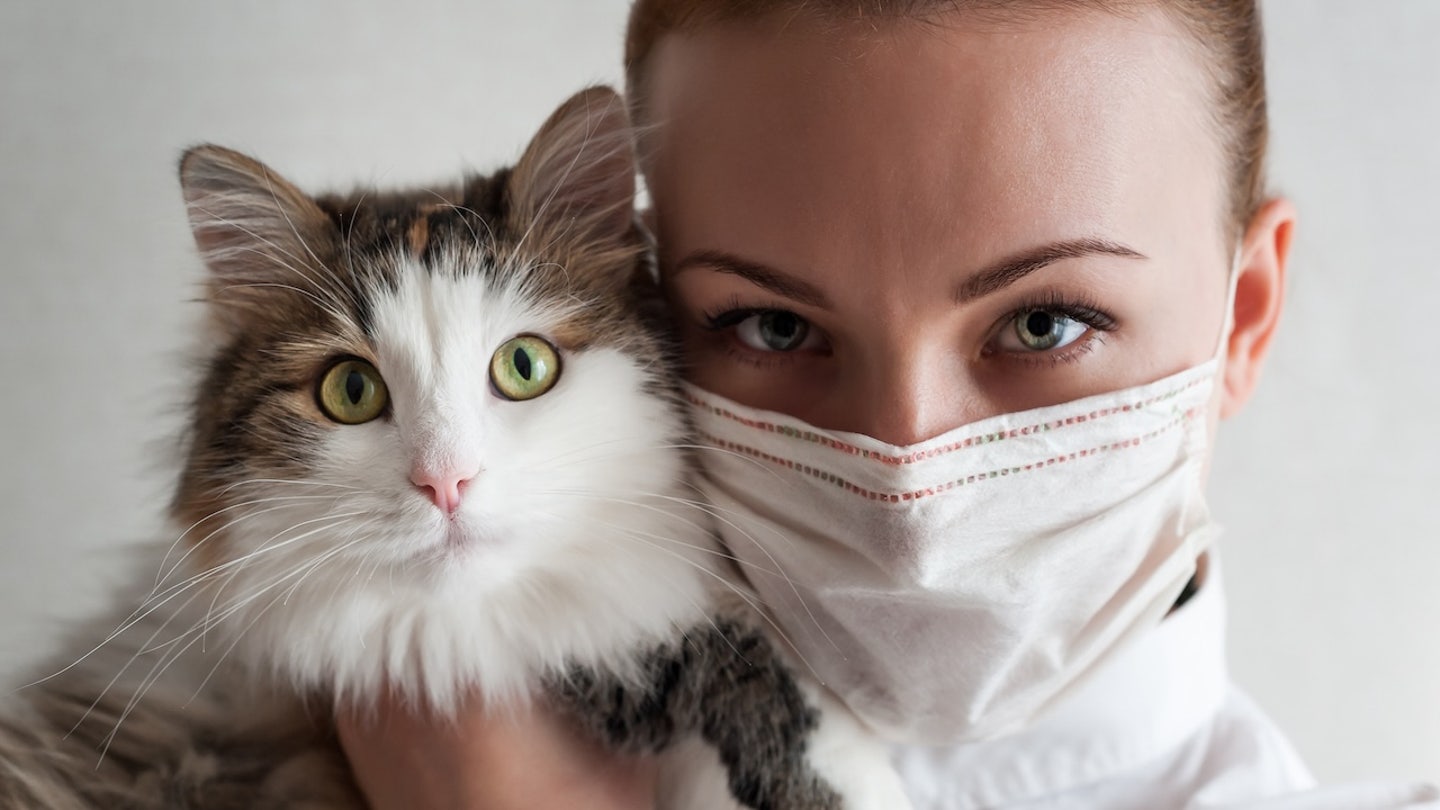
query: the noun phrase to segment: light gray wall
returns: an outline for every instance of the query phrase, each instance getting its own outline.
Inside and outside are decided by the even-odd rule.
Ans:
[[[198,275],[173,178],[175,159],[185,145],[212,140],[257,154],[304,185],[422,181],[510,160],[554,104],[586,82],[616,81],[625,1],[395,3],[346,0],[204,4],[176,0],[112,3],[9,1],[0,11],[0,468],[0,670],[44,652],[58,620],[96,609],[106,585],[129,575],[123,543],[155,536],[171,476],[169,443],[186,376],[182,361]],[[1440,4],[1422,0],[1269,0],[1275,182],[1303,211],[1288,312],[1266,383],[1250,409],[1225,429],[1213,484],[1215,509],[1231,530],[1223,545],[1232,604],[1234,674],[1274,714],[1324,780],[1395,776],[1440,778],[1440,430],[1435,319],[1440,283],[1432,258],[1440,183]]]
[[[1228,428],[1213,485],[1215,509],[1230,528],[1225,544],[1232,609],[1231,653],[1234,673],[1285,727],[1323,778],[1408,774],[1440,778],[1440,450],[1440,357],[1424,337],[1440,287],[1433,245],[1440,222],[1440,140],[1440,3],[1412,0],[1361,3],[1350,0],[1269,0],[1267,11],[1273,125],[1273,185],[1297,201],[1301,216],[1283,329],[1256,402]]]

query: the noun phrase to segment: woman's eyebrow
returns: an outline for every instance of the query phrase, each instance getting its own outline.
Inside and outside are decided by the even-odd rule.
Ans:
[[[1101,254],[1137,259],[1147,259],[1145,255],[1129,247],[1102,239],[1083,238],[1053,243],[1005,258],[976,273],[959,286],[956,293],[956,303],[963,303],[992,294],[1057,261],[1088,255]]]
[[[808,306],[824,309],[831,309],[832,305],[822,290],[810,283],[763,264],[717,250],[702,250],[688,254],[676,264],[674,272],[678,274],[694,268],[705,268],[714,271],[738,276],[774,294]]]

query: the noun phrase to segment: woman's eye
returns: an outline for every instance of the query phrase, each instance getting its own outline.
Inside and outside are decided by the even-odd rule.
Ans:
[[[817,342],[808,322],[796,314],[781,310],[770,310],[751,314],[735,325],[735,336],[747,347],[758,351],[779,352],[788,352],[811,347]]]
[[[1000,350],[1023,353],[1043,352],[1065,347],[1083,336],[1090,329],[1085,323],[1052,310],[1034,309],[1018,313],[1001,333],[998,340]]]

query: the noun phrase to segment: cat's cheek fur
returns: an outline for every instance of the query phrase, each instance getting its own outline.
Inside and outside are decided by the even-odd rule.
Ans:
[[[477,587],[464,569],[484,564],[479,560],[457,563],[453,573],[428,583],[381,575],[357,584],[354,567],[340,566],[319,570],[284,602],[260,614],[244,639],[244,659],[271,662],[276,674],[309,690],[324,690],[340,700],[367,703],[388,687],[443,712],[453,710],[469,689],[500,702],[524,698],[540,673],[578,663],[625,674],[635,644],[673,636],[674,627],[698,620],[697,596],[703,589],[698,569],[682,556],[616,554],[603,538],[599,548],[582,546],[545,568],[531,568],[507,586]],[[695,533],[683,516],[653,514],[642,529],[660,536],[681,537]]]

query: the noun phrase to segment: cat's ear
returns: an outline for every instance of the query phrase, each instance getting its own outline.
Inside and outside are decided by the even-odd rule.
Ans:
[[[329,276],[323,268],[324,256],[331,255],[337,232],[334,223],[311,198],[265,165],[239,152],[212,145],[203,145],[188,150],[181,159],[179,173],[191,228],[201,255],[211,274],[211,299],[222,310],[236,314],[273,312],[276,295],[314,294]]]
[[[636,162],[630,124],[622,98],[609,87],[597,86],[579,92],[560,106],[537,132],[510,176],[508,192],[510,225],[526,240],[546,244],[566,243],[575,248],[613,246],[634,241],[636,177]]]

